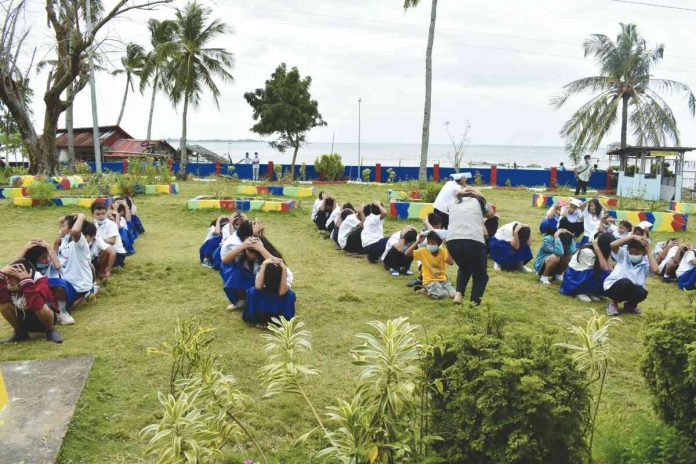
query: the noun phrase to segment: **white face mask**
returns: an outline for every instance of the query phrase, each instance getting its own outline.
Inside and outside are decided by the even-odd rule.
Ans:
[[[427,250],[432,253],[436,253],[439,249],[439,246],[437,245],[432,245],[428,244],[427,246]]]
[[[105,219],[99,219],[101,220],[96,220],[95,223],[100,226],[104,225],[105,224],[107,220]]]
[[[637,255],[629,254],[629,259],[632,264],[639,264],[643,259],[643,255]]]

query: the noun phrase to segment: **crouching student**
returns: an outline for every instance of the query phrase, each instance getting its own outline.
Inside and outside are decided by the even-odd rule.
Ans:
[[[387,215],[387,211],[379,201],[375,200],[371,205],[365,205],[364,210],[365,217],[363,221],[363,228],[361,234],[361,244],[367,255],[368,261],[373,264],[379,262],[380,258],[383,254],[385,250],[386,244],[389,238],[384,237],[384,219]]]
[[[679,289],[686,290],[692,290],[696,289],[696,254],[692,246],[686,245],[684,254],[676,271],[677,280]]]
[[[412,226],[406,226],[388,238],[384,252],[381,258],[385,268],[389,271],[392,276],[397,277],[402,274],[407,275],[414,275],[410,268],[414,257],[407,257],[404,252],[409,248],[411,244],[415,243],[417,238],[417,230]]]
[[[678,239],[671,238],[666,242],[661,242],[657,243],[653,251],[657,264],[658,262],[660,276],[662,277],[663,282],[668,282],[677,276],[675,274],[680,263],[686,248]]]
[[[91,206],[92,215],[97,229],[97,233],[96,237],[100,238],[109,245],[113,246],[116,253],[116,259],[113,268],[119,268],[123,266],[125,260],[126,254],[119,231],[119,225],[113,220],[114,216],[108,217],[106,204],[94,202]]]
[[[575,297],[584,302],[599,301],[604,294],[604,282],[613,269],[613,262],[611,258],[611,244],[615,239],[612,233],[602,233],[590,243],[580,248],[572,257],[563,279],[560,289],[561,294]]]
[[[317,227],[318,231],[327,231],[327,224],[328,220],[335,208],[336,203],[334,198],[328,195],[324,194],[323,198],[315,215],[314,220]]]
[[[499,270],[535,272],[525,265],[533,258],[531,247],[531,230],[529,226],[525,224],[516,222],[512,222],[500,227],[496,233],[490,240],[489,244],[490,248],[490,255],[494,262],[494,269]]]
[[[125,199],[126,202],[131,214],[131,218],[132,226],[138,235],[141,235],[145,233],[145,229],[143,224],[137,213],[137,207],[134,199],[130,196],[126,196]]]
[[[431,298],[436,299],[454,298],[456,291],[453,285],[448,281],[446,273],[447,265],[453,265],[455,261],[450,257],[446,248],[442,246],[443,241],[437,233],[428,230],[428,232],[417,235],[416,241],[408,247],[405,253],[406,257],[418,259],[421,263],[421,267],[423,287],[422,292]],[[417,248],[418,244],[422,242],[425,238],[427,245],[423,248]]]
[[[356,212],[351,209],[345,208],[339,217],[340,221],[337,239],[338,244],[345,252],[353,254],[364,254],[361,237],[362,227],[362,221]]]
[[[550,230],[553,231],[550,233],[555,233],[559,226],[559,222],[562,217],[562,209],[565,204],[565,201],[559,200],[549,208],[544,218],[541,222],[539,229],[540,233],[545,234]]]
[[[2,341],[2,343],[18,342],[28,340],[30,332],[41,332],[45,334],[46,340],[56,343],[62,343],[63,339],[55,329],[57,318],[58,308],[48,285],[48,279],[36,272],[27,260],[20,260],[0,269],[0,312],[5,320],[10,324],[14,331],[12,336]]]
[[[584,232],[584,220],[582,210],[583,202],[580,200],[575,198],[571,198],[567,205],[563,206],[561,212],[561,217],[558,221],[558,227],[568,230],[575,236],[576,240],[580,240],[583,236]]]
[[[624,311],[641,314],[638,304],[647,298],[648,292],[646,285],[646,279],[650,272],[656,273],[659,271],[657,263],[652,253],[647,238],[639,236],[633,236],[613,241],[611,247],[616,264],[612,272],[604,282],[604,289],[607,296],[612,300],[607,307],[607,315],[614,316],[619,314],[619,303],[624,302]]]
[[[576,248],[574,237],[570,232],[564,229],[558,229],[553,233],[550,225],[543,239],[542,244],[539,249],[534,263],[534,267],[542,284],[549,285],[553,277],[558,281],[562,281],[564,273]]]
[[[243,320],[260,328],[266,328],[271,319],[282,317],[289,321],[295,314],[295,307],[296,295],[291,289],[292,280],[289,276],[289,270],[281,258],[271,257],[263,261],[256,275],[254,286],[246,291],[246,302],[242,316]]]
[[[132,225],[132,216],[125,200],[117,200],[110,205],[115,215],[114,215],[112,220],[117,223],[124,248],[128,256],[135,254],[136,251],[134,245],[135,239],[138,237],[137,232]]]
[[[205,267],[213,268],[214,255],[216,250],[222,244],[222,228],[229,223],[229,217],[225,216],[219,216],[216,220],[212,221],[209,227],[205,240],[199,250],[199,257],[201,264]]]

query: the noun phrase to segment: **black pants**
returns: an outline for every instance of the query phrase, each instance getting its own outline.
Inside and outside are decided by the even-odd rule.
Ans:
[[[371,244],[364,248],[367,254],[368,261],[372,263],[377,263],[380,259],[385,250],[389,237],[385,237],[372,244]]]
[[[575,195],[578,195],[582,193],[583,195],[587,193],[588,182],[577,179],[577,186],[575,191]]]
[[[434,213],[435,213],[442,218],[442,229],[447,229],[449,224],[449,216],[448,214],[441,211],[436,208],[434,208]]]
[[[558,228],[562,228],[567,230],[573,234],[577,238],[581,237],[584,233],[584,222],[583,221],[573,223],[569,221],[566,217],[562,217],[559,222]]]
[[[468,285],[470,279],[473,279],[473,284],[471,292],[470,301],[480,303],[486,288],[489,277],[487,271],[487,253],[485,244],[474,240],[460,239],[447,241],[447,248],[450,255],[458,266],[456,289],[459,293],[464,293]]]
[[[363,228],[359,227],[349,233],[347,237],[346,244],[344,251],[351,253],[365,254],[365,251],[362,246],[362,241],[361,237],[362,229]]]
[[[326,230],[326,223],[331,213],[330,211],[320,211],[322,210],[318,211],[314,221],[317,227],[320,231]]]
[[[386,255],[384,260],[384,264],[385,268],[389,270],[394,269],[401,272],[404,272],[410,269],[413,259],[406,256],[403,252],[396,249],[397,248],[392,247]]]
[[[629,307],[634,307],[647,298],[648,292],[644,287],[634,284],[628,277],[617,281],[608,289],[605,292],[610,299],[616,302],[620,302],[625,301]]]

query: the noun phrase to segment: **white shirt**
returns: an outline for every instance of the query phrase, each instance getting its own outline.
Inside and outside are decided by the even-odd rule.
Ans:
[[[81,293],[90,291],[93,286],[93,278],[91,264],[91,258],[90,247],[87,241],[82,234],[77,242],[70,240],[62,246],[65,259],[62,269],[63,278],[71,284],[77,292]]]
[[[348,235],[358,226],[360,222],[356,214],[351,214],[343,220],[339,228],[338,235],[338,243],[341,248],[345,248],[347,240]]]
[[[692,250],[688,250],[684,255],[676,271],[676,276],[681,277],[685,273],[696,267],[693,262],[696,258],[696,253]]]
[[[494,237],[498,240],[504,240],[502,241],[512,242],[514,238],[514,228],[517,223],[516,222],[512,222],[499,227]]]
[[[222,239],[223,241],[229,237],[231,232],[232,228],[230,223],[228,223],[221,228],[221,233]]]
[[[383,262],[386,257],[388,253],[401,238],[401,231],[397,231],[389,237],[389,239],[386,244],[384,252],[380,258]]]
[[[113,245],[116,253],[125,254],[126,252],[124,247],[119,233],[119,229],[118,225],[114,222],[108,219],[107,218],[101,226],[95,222],[97,230],[96,236],[106,241],[110,239],[115,237],[115,241]]]
[[[101,252],[112,246],[107,243],[102,239],[98,237],[95,237],[90,247],[90,253],[91,259],[97,258]]]
[[[594,267],[597,258],[593,250],[588,248],[581,248],[578,252],[573,255],[569,263],[569,268],[579,272],[585,271]]]
[[[330,224],[335,223],[340,214],[341,210],[340,207],[336,206],[327,220],[326,224],[327,228]]]
[[[120,219],[120,228],[123,228],[128,229],[128,225],[126,220],[125,218],[121,216]]]
[[[680,246],[673,246],[673,247],[669,249],[666,256],[659,265],[659,273],[663,273],[666,266],[670,261],[672,261],[679,251]]]
[[[622,247],[618,252],[613,254],[617,262],[614,269],[604,282],[604,290],[609,289],[613,284],[619,280],[626,278],[635,284],[644,287],[646,286],[646,279],[649,273],[649,262],[647,256],[643,256],[642,261],[635,265],[630,262],[628,250]]]
[[[215,232],[215,226],[210,226],[207,233],[205,241],[206,241],[214,237],[215,237],[214,230]]]
[[[316,218],[318,212],[322,202],[322,200],[318,198],[314,201],[312,208],[311,217],[311,219],[313,222]]]
[[[578,179],[584,182],[588,182],[590,178],[592,173],[592,165],[588,162],[583,163],[585,164],[581,164],[576,167],[577,169],[577,175]]]
[[[570,211],[567,206],[564,206],[562,211],[562,215],[566,217],[569,222],[573,223],[577,223],[581,221],[582,219],[582,213],[580,209],[577,209],[573,212]]]
[[[290,268],[286,266],[286,282],[288,287],[291,288],[294,281],[294,275],[290,269]]]
[[[383,229],[384,220],[377,214],[370,214],[365,219],[363,225],[363,230],[361,234],[362,246],[366,247],[375,243],[384,237],[384,227]]]
[[[601,222],[601,217],[591,214],[587,206],[582,213],[584,224],[584,234],[591,239],[592,239],[597,232]]]
[[[461,189],[461,185],[453,180],[450,180],[444,184],[442,188],[438,194],[433,204],[434,208],[444,213],[448,213],[450,204],[455,197],[457,192]]]
[[[221,247],[221,256],[223,256],[242,244],[242,242],[239,238],[236,231],[230,235],[222,242]]]

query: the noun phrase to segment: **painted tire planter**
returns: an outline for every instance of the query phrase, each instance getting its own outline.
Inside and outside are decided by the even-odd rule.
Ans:
[[[0,199],[11,199],[19,197],[27,197],[27,187],[6,187],[4,188],[0,188]]]
[[[389,201],[406,202],[421,201],[422,197],[421,192],[417,191],[412,191],[388,190]]]
[[[689,203],[674,201],[670,201],[670,210],[680,213],[687,214],[692,214],[696,213],[696,203]]]
[[[171,184],[135,184],[133,187],[135,194],[148,195],[164,194],[167,195],[178,194],[178,183],[173,183]],[[120,185],[111,185],[109,193],[112,195],[120,195],[122,191]]]
[[[208,209],[220,209],[232,211],[236,210],[243,211],[287,212],[298,207],[296,200],[267,200],[251,198],[225,199],[214,199],[203,196],[199,196],[187,201],[187,208],[191,210]]]
[[[646,212],[623,210],[609,210],[607,213],[618,220],[626,220],[635,225],[642,221],[647,221],[653,224],[652,231],[663,232],[679,232],[687,230],[688,220],[688,215],[682,213],[668,212]]]
[[[90,208],[93,203],[104,203],[109,207],[113,199],[109,197],[95,197],[91,198],[75,197],[57,197],[50,200],[50,204],[28,197],[16,197],[12,199],[15,206],[26,207],[59,206],[57,207],[67,206],[71,206],[85,208]]]
[[[565,196],[557,196],[535,193],[532,197],[532,206],[539,208],[548,208],[555,204],[560,200],[566,201],[571,197]],[[606,208],[615,208],[618,204],[618,198],[602,197],[598,197],[600,203]],[[585,202],[589,198],[579,197],[573,197]]]
[[[303,198],[315,197],[315,187],[276,186],[266,186],[244,185],[239,185],[233,189],[232,193],[239,195],[257,196],[266,195],[281,196]]]
[[[399,219],[422,219],[434,211],[434,207],[432,203],[407,202],[390,200],[389,211],[390,216]]]
[[[27,187],[31,185],[35,182],[42,182],[47,180],[54,184],[58,190],[62,190],[79,189],[83,187],[85,183],[83,178],[80,176],[58,176],[47,178],[40,176],[24,175],[26,176],[11,176],[9,183],[15,187]]]

